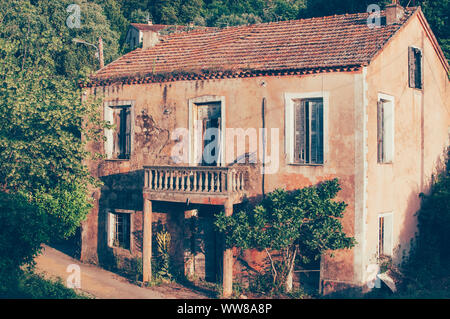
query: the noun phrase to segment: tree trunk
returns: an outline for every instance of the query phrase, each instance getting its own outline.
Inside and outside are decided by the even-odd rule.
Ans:
[[[289,255],[288,262],[288,273],[286,277],[285,286],[285,290],[286,292],[290,292],[292,291],[293,283],[293,273],[294,269],[295,261],[296,256],[297,248],[295,245],[292,252],[293,253]]]
[[[292,269],[291,269],[288,274],[286,278],[285,286],[285,290],[286,292],[290,292],[292,291],[293,283],[293,273]]]

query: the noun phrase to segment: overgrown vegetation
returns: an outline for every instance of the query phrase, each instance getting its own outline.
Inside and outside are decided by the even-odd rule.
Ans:
[[[37,274],[27,270],[21,273],[18,277],[18,281],[16,285],[6,293],[4,292],[0,292],[0,298],[36,299],[89,299],[90,297],[82,293],[78,293],[72,289],[66,287],[61,280],[48,280]]]
[[[169,253],[171,242],[171,236],[169,232],[164,228],[156,234],[157,247],[156,266],[155,273],[155,277],[164,280],[169,281],[173,279],[171,268],[170,253]]]
[[[411,293],[416,297],[450,297],[450,261],[450,151],[449,147],[446,156],[445,165],[442,170],[435,178],[428,194],[422,194],[422,202],[421,207],[417,214],[418,222],[418,232],[413,244],[409,259],[403,264],[403,270],[405,277],[405,282],[404,293]]]
[[[215,224],[219,232],[225,235],[226,248],[237,247],[244,249],[255,249],[266,252],[268,268],[256,277],[250,287],[261,293],[277,294],[292,291],[292,274],[295,262],[297,258],[306,263],[317,260],[325,253],[340,249],[350,248],[354,246],[356,240],[345,235],[340,221],[347,205],[343,202],[333,200],[341,189],[337,178],[317,185],[292,191],[278,189],[266,195],[262,202],[254,207],[250,205],[231,216],[226,216],[223,212],[217,216]]]
[[[89,66],[82,50],[75,53],[68,48],[71,38],[70,29],[65,26],[65,2],[41,1],[35,4],[21,0],[13,0],[1,4],[0,11],[0,197],[1,204],[0,217],[2,233],[0,245],[2,252],[0,256],[1,276],[8,279],[0,283],[3,288],[14,290],[17,283],[21,281],[19,267],[30,263],[39,251],[40,245],[52,239],[66,238],[74,234],[91,207],[89,187],[99,185],[91,176],[83,161],[91,156],[85,149],[86,140],[99,139],[102,126],[98,112],[98,101],[81,101],[77,81],[83,77],[89,68],[83,70],[75,65],[82,60]],[[98,21],[93,17],[91,23]]]

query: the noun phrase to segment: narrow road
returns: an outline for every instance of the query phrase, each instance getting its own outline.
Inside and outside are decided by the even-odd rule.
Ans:
[[[80,266],[81,279],[80,283],[81,287],[79,290],[95,298],[102,299],[194,299],[207,298],[206,295],[196,292],[176,284],[171,284],[154,287],[143,288],[131,283],[126,279],[118,275],[93,265],[83,263],[49,246],[45,246],[42,253],[35,259],[36,265],[36,273],[42,274],[47,278],[61,278],[65,285],[68,278],[74,270],[67,272],[68,266],[74,264]]]

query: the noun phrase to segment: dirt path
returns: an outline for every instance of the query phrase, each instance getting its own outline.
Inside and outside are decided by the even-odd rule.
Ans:
[[[145,288],[132,284],[122,277],[118,275],[93,265],[85,264],[51,247],[45,246],[42,254],[35,259],[36,263],[36,273],[42,274],[47,278],[61,278],[65,284],[68,277],[71,273],[67,271],[67,267],[72,264],[76,264],[80,267],[81,279],[81,291],[99,299],[191,299],[208,298],[203,294],[195,292],[180,285],[173,284],[156,287]]]

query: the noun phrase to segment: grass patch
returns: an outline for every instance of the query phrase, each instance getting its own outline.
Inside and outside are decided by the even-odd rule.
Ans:
[[[20,273],[14,281],[14,284],[0,292],[0,298],[7,299],[90,299],[90,297],[84,294],[76,292],[76,291],[65,286],[61,279],[55,280],[49,280],[44,278],[40,275],[27,270]]]

